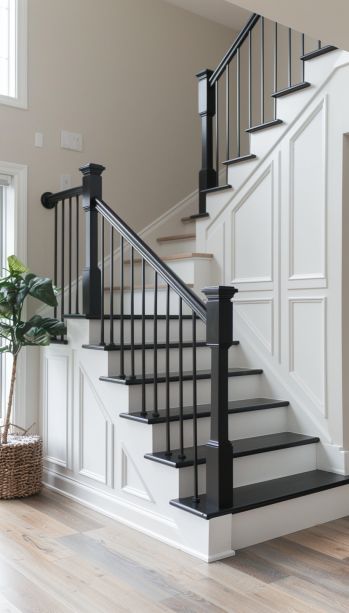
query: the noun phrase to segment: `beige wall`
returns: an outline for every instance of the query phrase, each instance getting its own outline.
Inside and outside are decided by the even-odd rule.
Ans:
[[[73,174],[73,185],[79,182],[78,166],[87,161],[103,163],[106,167],[104,196],[115,210],[133,227],[139,230],[196,188],[200,152],[195,73],[203,67],[214,67],[235,36],[229,29],[157,0],[29,0],[29,110],[21,110],[0,106],[0,160],[27,164],[29,168],[28,219],[28,261],[33,270],[43,273],[51,273],[52,237],[52,215],[39,204],[42,191],[59,189],[60,174]],[[82,133],[84,137],[84,151],[79,153],[60,150],[60,132],[61,128]],[[36,130],[44,132],[44,148],[34,148],[34,134]]]
[[[240,0],[226,0],[233,4],[255,12],[301,32],[303,32],[316,39],[321,39],[327,43],[331,43],[345,50],[349,50],[349,31],[348,27],[349,17],[349,4],[348,0]]]

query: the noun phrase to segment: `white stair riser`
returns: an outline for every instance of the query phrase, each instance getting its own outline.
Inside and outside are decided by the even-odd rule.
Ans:
[[[101,335],[101,324],[100,320],[90,320],[89,327],[89,334],[84,343],[99,344]],[[154,335],[154,320],[145,320],[145,336],[146,342],[153,343]],[[177,342],[179,338],[179,320],[170,320],[170,341]],[[158,342],[165,342],[166,338],[166,322],[163,320],[157,320],[157,330]],[[183,341],[190,341],[192,338],[192,320],[183,320]],[[197,341],[205,341],[206,337],[206,330],[204,324],[199,320],[197,320]],[[124,343],[131,343],[131,331],[132,325],[129,320],[124,320]],[[142,322],[139,320],[134,320],[134,334],[135,342],[139,342],[142,337]],[[120,320],[114,320],[114,342],[119,344],[121,325]],[[105,319],[104,324],[105,340],[109,343],[110,335],[110,320]]]
[[[178,240],[161,243],[157,243],[156,252],[162,257],[170,255],[175,255],[187,252],[195,252],[196,243],[195,239],[184,239],[182,240]],[[190,233],[192,233],[191,228],[190,229]],[[182,233],[185,234],[185,232]]]
[[[251,398],[263,396],[263,383],[261,375],[254,375],[250,376],[233,377],[229,379],[229,400],[237,400],[243,398]],[[129,402],[130,412],[139,410],[141,406],[142,389],[141,385],[129,386]],[[211,383],[209,379],[197,381],[197,400],[198,404],[206,404],[210,398],[210,391]],[[183,381],[183,387],[184,405],[191,406],[193,395],[193,381]],[[174,382],[170,384],[170,406],[175,407],[179,407],[179,382]],[[159,408],[164,408],[166,400],[165,397],[166,388],[165,383],[158,383],[158,400]],[[147,409],[153,410],[153,400],[154,384],[146,384],[146,393]],[[119,385],[110,383],[109,385],[114,385],[119,388]]]
[[[211,368],[211,350],[207,347],[199,347],[196,352],[197,366],[198,370]],[[102,373],[111,376],[120,374],[120,351],[108,352],[108,373]],[[179,372],[179,349],[170,349],[169,355],[171,372]],[[154,373],[154,350],[147,350],[145,353],[145,370],[146,374],[150,374]],[[192,348],[185,348],[183,351],[183,372],[192,370]],[[163,373],[165,369],[166,357],[166,353],[165,349],[158,349],[157,354],[158,372]],[[142,351],[138,350],[134,352],[135,364],[135,371],[136,375],[142,373]],[[128,350],[124,352],[124,367],[126,376],[131,374],[131,351]]]
[[[212,258],[194,258],[186,258],[175,260],[170,260],[165,262],[166,265],[181,278],[184,283],[198,285],[202,279],[203,284],[208,284],[211,280],[209,273],[212,261]],[[137,286],[142,284],[142,263],[137,261],[134,266],[134,284]],[[154,284],[154,270],[147,265],[145,266],[145,284]],[[124,272],[124,281],[125,285],[130,285],[130,265],[126,262]],[[119,274],[116,274],[114,280],[114,284],[119,286]],[[161,278],[159,277],[159,283],[161,283]]]
[[[275,409],[256,411],[229,415],[229,437],[231,440],[276,433],[287,430],[287,407],[280,407]],[[163,451],[166,447],[166,424],[159,424],[151,426],[144,423],[144,428],[153,428],[152,447],[149,452]],[[197,419],[197,429],[198,445],[206,444],[210,437],[210,417],[206,417]],[[193,419],[183,421],[184,443],[185,448],[193,446]],[[170,429],[171,449],[179,449],[179,422],[170,422]]]
[[[157,313],[160,315],[166,315],[167,311],[167,292],[165,287],[158,288],[157,303]],[[145,288],[145,315],[154,315],[154,288]],[[142,315],[142,289],[135,289],[133,297],[133,306],[135,315]],[[179,298],[171,289],[169,304],[169,311],[170,315],[179,315]],[[125,315],[131,314],[131,308],[132,299],[130,290],[124,290],[123,307],[123,311]],[[121,293],[119,289],[115,289],[114,295],[113,313],[119,315],[121,311]],[[105,293],[104,314],[110,313],[110,293],[108,289]],[[184,315],[191,315],[192,311],[183,301],[182,306],[182,311]]]
[[[294,474],[316,469],[316,444],[302,446],[251,455],[234,459],[233,464],[233,473],[234,487],[238,487],[273,479],[285,477]],[[179,490],[174,497],[184,497],[191,496],[193,491],[193,467],[189,467],[182,469],[176,469],[168,466],[168,471],[178,470],[179,474]],[[199,493],[204,493],[206,490],[206,464],[198,466],[199,484]]]

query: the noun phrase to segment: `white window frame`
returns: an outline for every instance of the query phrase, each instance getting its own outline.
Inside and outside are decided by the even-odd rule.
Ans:
[[[0,161],[0,175],[8,175],[11,179],[11,183],[7,190],[6,200],[12,211],[11,217],[14,228],[14,252],[21,261],[27,264],[27,166]],[[27,397],[27,356],[25,348],[21,353],[18,366],[18,372],[15,389],[15,402],[13,414],[13,422],[25,427],[31,419],[31,415],[27,415],[26,412],[28,402]],[[22,315],[26,316],[25,309]]]
[[[12,71],[14,74],[14,95],[0,95],[0,104],[24,109],[28,108],[27,93],[27,52],[28,36],[27,32],[28,12],[27,0],[14,0],[15,4],[15,42],[14,46],[15,50],[14,55],[10,60],[14,65]]]

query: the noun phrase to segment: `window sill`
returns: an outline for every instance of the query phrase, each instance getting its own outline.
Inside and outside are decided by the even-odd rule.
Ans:
[[[21,109],[23,110],[27,110],[28,108],[27,99],[23,97],[22,98],[20,97],[16,98],[8,96],[0,95],[0,105],[8,106]]]

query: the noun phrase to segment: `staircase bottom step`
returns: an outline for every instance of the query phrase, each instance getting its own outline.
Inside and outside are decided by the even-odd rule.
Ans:
[[[229,514],[234,514],[308,495],[349,484],[349,475],[345,476],[334,473],[318,470],[314,470],[285,477],[257,483],[233,489],[233,506],[229,508],[218,509],[208,502],[205,495],[201,495],[199,503],[194,502],[191,497],[181,499],[171,500],[170,504],[193,514],[200,516],[205,519],[210,519]]]

